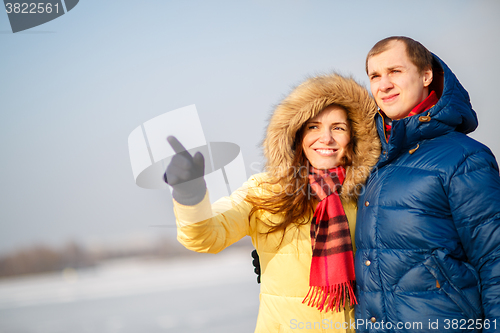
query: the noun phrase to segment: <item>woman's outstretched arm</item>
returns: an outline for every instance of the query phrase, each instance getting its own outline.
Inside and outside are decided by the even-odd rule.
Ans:
[[[177,239],[188,249],[199,252],[217,253],[247,235],[251,235],[251,229],[250,217],[251,205],[244,201],[248,188],[247,183],[228,197],[221,198],[211,206],[204,178],[204,156],[198,152],[192,157],[175,137],[166,138],[176,153],[168,166],[164,176],[165,181],[173,188],[172,194],[174,199],[174,212],[176,217],[177,231]]]

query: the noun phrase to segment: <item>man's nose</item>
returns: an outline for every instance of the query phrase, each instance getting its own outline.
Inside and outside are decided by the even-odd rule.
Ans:
[[[388,76],[386,75],[382,75],[379,82],[379,90],[382,91],[386,91],[393,88],[393,86],[392,82]]]

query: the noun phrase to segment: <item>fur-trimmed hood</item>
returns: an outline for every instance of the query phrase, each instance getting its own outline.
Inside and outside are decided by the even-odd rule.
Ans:
[[[297,133],[308,120],[316,116],[328,105],[336,104],[345,108],[353,130],[354,152],[351,166],[346,167],[346,176],[341,195],[344,200],[351,201],[356,201],[371,170],[378,160],[380,153],[380,143],[375,126],[374,117],[377,112],[377,106],[366,90],[351,78],[347,78],[334,73],[310,78],[297,87],[276,107],[268,125],[266,137],[263,143],[267,170],[273,178],[282,179],[286,181],[293,181],[286,178],[286,170],[290,170],[295,156],[294,143]]]

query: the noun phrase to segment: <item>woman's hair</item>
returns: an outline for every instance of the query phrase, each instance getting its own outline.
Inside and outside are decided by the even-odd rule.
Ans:
[[[279,231],[283,231],[282,242],[284,237],[285,232],[289,226],[305,224],[309,222],[307,218],[313,211],[313,206],[309,189],[309,169],[310,165],[303,151],[302,143],[307,120],[296,133],[294,142],[292,147],[294,155],[291,167],[278,173],[272,174],[281,174],[281,177],[273,177],[260,184],[260,190],[256,191],[250,191],[245,200],[254,206],[249,214],[251,215],[258,211],[262,211],[267,212],[273,215],[281,215],[282,217],[279,222],[261,221],[269,228],[267,234]],[[346,153],[343,159],[343,167],[347,166],[351,164],[354,152],[355,142],[351,124],[352,120],[349,117],[349,113],[342,105],[330,104],[342,108],[347,115],[348,119],[348,125],[350,129],[350,141],[346,148]]]

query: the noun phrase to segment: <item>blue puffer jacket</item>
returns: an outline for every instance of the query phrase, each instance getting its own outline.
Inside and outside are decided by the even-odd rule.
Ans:
[[[487,147],[465,135],[477,128],[477,117],[470,104],[468,94],[448,67],[438,57],[434,58],[442,66],[444,78],[442,94],[437,104],[424,114],[393,121],[389,143],[385,142],[382,116],[378,113],[376,121],[383,149],[378,163],[367,182],[364,194],[359,197],[355,240],[357,247],[355,263],[359,304],[356,309],[357,332],[500,332],[500,180],[498,166],[492,153]]]

